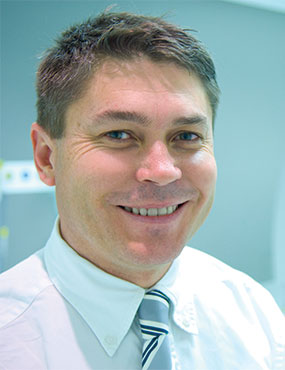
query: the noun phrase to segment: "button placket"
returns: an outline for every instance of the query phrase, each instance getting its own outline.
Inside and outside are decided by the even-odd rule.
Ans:
[[[180,362],[179,361],[176,351],[173,338],[171,335],[170,342],[171,359],[172,363],[172,370],[181,370]]]

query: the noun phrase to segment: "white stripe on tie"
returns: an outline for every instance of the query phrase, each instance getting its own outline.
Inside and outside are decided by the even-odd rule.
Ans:
[[[156,289],[147,291],[142,302],[138,310],[138,314],[142,335],[144,340],[142,358],[142,370],[156,370],[160,369],[167,370],[171,370],[171,358],[168,335],[169,330],[168,321],[168,315],[170,300],[164,293]]]

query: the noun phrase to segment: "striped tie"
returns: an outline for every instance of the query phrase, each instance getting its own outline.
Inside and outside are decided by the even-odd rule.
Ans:
[[[154,289],[146,293],[142,302],[138,310],[138,314],[142,335],[144,341],[142,357],[142,370],[153,369],[171,370],[171,358],[168,334],[169,330],[168,323],[168,315],[170,300],[165,294],[158,290]]]

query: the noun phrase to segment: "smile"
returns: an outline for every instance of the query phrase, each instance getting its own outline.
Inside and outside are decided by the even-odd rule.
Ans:
[[[130,213],[132,213],[136,215],[147,216],[153,217],[154,216],[162,216],[169,215],[173,213],[177,210],[178,206],[179,205],[172,205],[174,206],[170,206],[161,208],[134,208],[122,206],[121,208]]]

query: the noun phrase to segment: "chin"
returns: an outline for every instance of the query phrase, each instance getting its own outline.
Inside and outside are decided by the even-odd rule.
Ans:
[[[181,252],[185,244],[182,243],[178,245],[177,242],[173,245],[169,244],[155,243],[131,242],[133,243],[129,243],[128,254],[132,256],[133,261],[141,265],[157,265],[168,264],[172,262]]]

